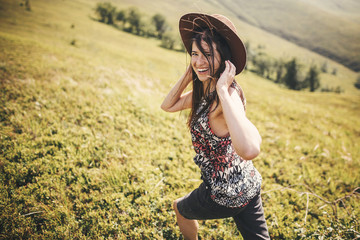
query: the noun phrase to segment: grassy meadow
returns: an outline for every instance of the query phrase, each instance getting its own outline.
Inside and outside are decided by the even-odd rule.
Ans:
[[[43,0],[31,1],[31,11],[26,11],[20,1],[0,0],[0,9],[0,239],[182,239],[172,209],[172,201],[193,189],[201,183],[199,170],[192,160],[194,153],[186,123],[186,112],[171,114],[160,111],[160,105],[167,92],[185,70],[190,59],[185,54],[161,48],[159,41],[139,37],[95,21],[93,11],[96,1],[77,0],[49,1]],[[329,60],[330,64],[338,69],[338,75],[321,74],[321,82],[342,86],[345,92],[340,94],[330,93],[290,91],[250,72],[245,72],[236,78],[247,95],[247,116],[258,128],[263,138],[262,152],[253,162],[263,176],[262,195],[267,222],[272,239],[354,239],[360,237],[359,215],[360,157],[360,93],[352,86],[358,74]],[[247,37],[254,43],[265,35],[268,53],[280,54],[285,51],[297,53],[306,61],[324,62],[324,58],[241,22],[235,23],[248,31]],[[220,220],[200,221],[200,239],[242,239],[231,219]],[[129,6],[116,0],[119,8]],[[271,41],[278,51],[271,48]]]

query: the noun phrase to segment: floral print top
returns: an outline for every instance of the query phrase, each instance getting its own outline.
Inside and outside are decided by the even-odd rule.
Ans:
[[[248,204],[251,199],[260,193],[262,179],[260,174],[254,166],[251,160],[243,160],[235,151],[230,136],[226,137],[219,137],[214,134],[210,126],[209,117],[211,105],[203,111],[198,120],[192,123],[191,132],[192,141],[196,155],[193,160],[199,167],[201,171],[203,180],[211,190],[211,199],[220,205],[233,208],[242,207]],[[231,86],[237,90],[245,106],[245,101],[240,87],[234,82]],[[201,112],[206,105],[205,99],[203,100],[197,112]]]

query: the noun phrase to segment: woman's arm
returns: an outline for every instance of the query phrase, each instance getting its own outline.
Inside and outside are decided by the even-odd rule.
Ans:
[[[164,111],[171,112],[175,112],[183,110],[189,108],[191,108],[192,104],[192,91],[190,91],[184,94],[182,94],[185,89],[187,86],[192,80],[192,68],[189,64],[189,66],[184,74],[170,91],[164,100],[161,106],[161,107]]]
[[[232,141],[234,148],[238,155],[247,160],[250,160],[256,157],[260,152],[261,137],[257,129],[250,121],[246,116],[244,107],[239,95],[234,89],[229,87],[232,82],[234,78],[235,72],[235,67],[231,62],[226,62],[226,67],[218,82],[216,86],[222,109],[224,116]]]

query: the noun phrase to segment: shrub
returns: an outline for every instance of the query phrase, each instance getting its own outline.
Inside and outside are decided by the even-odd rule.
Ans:
[[[320,89],[322,90],[319,91],[324,92],[330,92],[341,93],[345,91],[339,86],[335,87],[330,87],[326,86]]]
[[[261,76],[265,77],[269,79],[271,78],[272,69],[272,65],[273,65],[270,58],[266,55],[265,54],[261,54],[261,55],[254,57],[253,61],[254,65],[254,72],[255,72]]]
[[[316,65],[312,65],[309,69],[309,71],[305,80],[308,85],[309,85],[311,93],[312,92],[313,92],[320,87],[319,72]]]
[[[337,68],[333,68],[332,73],[332,75],[336,76],[337,74]]]
[[[155,26],[156,31],[159,39],[162,39],[163,34],[167,31],[168,27],[168,25],[164,16],[160,14],[155,14],[152,18],[152,22]]]
[[[298,74],[299,70],[299,66],[295,57],[293,59],[285,64],[286,72],[283,81],[288,88],[294,90],[298,90],[299,88],[299,78]]]
[[[31,9],[30,0],[25,0],[25,7],[27,11],[31,11]]]
[[[359,89],[360,89],[360,74],[357,78],[357,80],[354,84],[355,87]]]
[[[148,22],[150,21],[144,21],[142,20],[140,24],[140,34],[138,35],[145,37],[155,37],[157,36],[155,26],[152,24]]]
[[[277,83],[281,83],[283,78],[284,70],[285,66],[282,60],[276,60],[274,64],[275,74],[276,72],[275,82]]]
[[[163,36],[161,40],[161,45],[159,46],[166,48],[166,49],[170,49],[173,50],[176,42],[176,38],[174,34],[170,32],[166,32]]]
[[[328,71],[328,64],[326,60],[322,65],[321,67],[321,71],[324,73],[327,73]]]
[[[121,10],[117,12],[116,15],[116,20],[122,22],[122,27],[124,28],[125,25],[127,21],[127,12],[125,10]]]
[[[141,14],[139,10],[135,7],[131,7],[128,11],[127,17],[127,21],[130,25],[130,29],[129,27],[130,32],[131,32],[137,35],[140,35],[141,29]]]
[[[96,6],[95,11],[98,15],[100,18],[100,20],[99,21],[110,25],[114,24],[114,16],[116,11],[116,7],[114,7],[111,3],[107,2],[103,3],[98,3]]]

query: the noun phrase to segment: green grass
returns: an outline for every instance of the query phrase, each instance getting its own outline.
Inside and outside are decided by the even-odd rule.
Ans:
[[[185,54],[162,49],[157,41],[133,36],[92,20],[92,2],[80,1],[32,1],[32,11],[28,12],[15,1],[1,1],[0,20],[0,182],[0,239],[10,238],[29,239],[179,239],[180,235],[171,206],[173,200],[184,195],[200,184],[199,170],[191,160],[194,155],[188,130],[185,125],[186,113],[172,114],[162,112],[159,107],[165,94],[186,68]],[[258,128],[263,138],[262,153],[253,162],[263,176],[262,194],[267,221],[272,239],[339,238],[355,238],[359,231],[359,196],[354,194],[340,202],[335,201],[348,195],[359,186],[359,112],[360,108],[358,92],[349,90],[342,94],[297,92],[284,89],[249,72],[236,78],[244,89],[248,102],[248,116]],[[232,239],[239,236],[232,219],[201,221],[200,234],[203,239]],[[343,76],[356,76],[353,72],[339,67],[339,74],[331,81],[340,82]],[[76,38],[75,46],[69,44]],[[294,46],[295,52],[302,50]],[[336,205],[336,215],[332,212]]]

